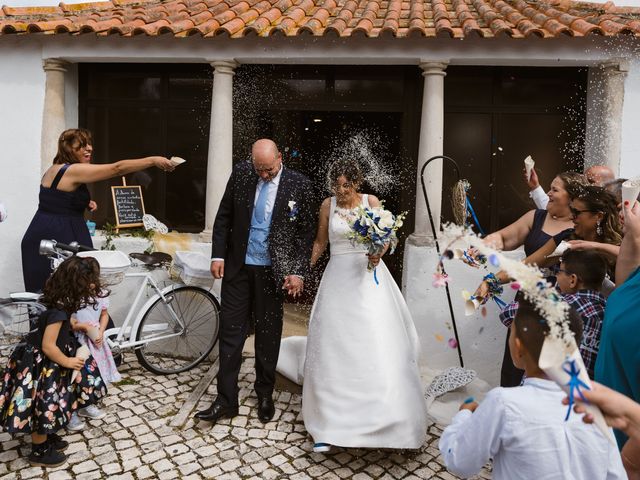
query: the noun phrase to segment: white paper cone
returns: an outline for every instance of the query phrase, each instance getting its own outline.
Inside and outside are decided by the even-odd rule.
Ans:
[[[87,335],[91,340],[95,342],[96,339],[99,338],[100,334],[99,328],[95,326],[91,326],[87,331],[86,333]]]
[[[453,251],[453,255],[454,259],[462,259],[464,256],[464,250],[460,249],[454,249]]]
[[[622,200],[623,206],[625,201],[629,202],[629,203],[632,208],[637,198],[640,193],[640,178],[635,178],[625,181],[622,185]],[[626,210],[623,207],[623,212]]]
[[[88,359],[90,352],[87,346],[85,345],[81,345],[77,350],[75,356],[83,359],[84,360]],[[74,370],[71,377],[71,384],[73,384],[75,379],[79,373],[79,371],[78,370]]]
[[[524,162],[527,178],[527,180],[530,180],[531,174],[531,172],[535,164],[535,163],[531,156],[527,156]]]
[[[570,389],[568,385],[571,376],[564,371],[563,366],[568,361],[574,361],[575,365],[578,370],[578,378],[586,385],[590,388],[592,387],[584,362],[574,341],[568,346],[560,339],[549,336],[545,339],[540,355],[539,362],[539,366],[549,378],[555,382],[569,395]],[[594,423],[610,442],[615,446],[616,443],[610,429],[607,425],[603,415],[599,408],[592,404],[582,402],[587,412],[594,417]],[[575,401],[581,400],[578,393],[574,391],[574,397]]]
[[[564,252],[570,249],[570,244],[566,241],[562,240],[560,243],[552,253],[547,256],[548,257],[554,257],[561,256],[565,253]]]
[[[180,157],[174,156],[170,158],[170,161],[176,166],[186,162],[186,160]]]
[[[481,304],[480,300],[476,298],[471,298],[465,302],[465,315],[468,316],[472,316],[480,306]]]

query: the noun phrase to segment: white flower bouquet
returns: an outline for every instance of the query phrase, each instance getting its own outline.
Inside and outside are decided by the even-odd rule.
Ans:
[[[385,209],[382,205],[378,207],[365,207],[361,205],[353,209],[347,221],[351,230],[346,235],[353,244],[362,244],[368,246],[368,255],[378,255],[382,253],[388,244],[392,254],[398,242],[396,232],[403,224],[406,213],[395,215]],[[367,267],[369,271],[374,270],[374,266],[370,261]]]

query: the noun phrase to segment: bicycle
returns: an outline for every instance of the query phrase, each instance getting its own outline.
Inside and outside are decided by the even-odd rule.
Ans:
[[[38,301],[40,295],[24,292],[20,294],[11,294],[10,298],[0,298],[0,357],[8,357],[16,344],[20,343],[31,330],[31,319],[37,319],[40,314],[46,310],[46,307]]]
[[[196,366],[208,356],[214,347],[218,337],[220,304],[213,293],[199,286],[176,283],[160,288],[150,273],[157,268],[167,268],[170,256],[166,254],[130,254],[131,258],[140,262],[147,268],[146,272],[124,273],[131,267],[131,260],[120,251],[93,250],[77,245],[67,245],[51,240],[42,240],[39,252],[51,258],[54,267],[70,255],[91,256],[97,259],[105,273],[114,284],[127,278],[142,278],[134,301],[131,305],[122,326],[107,329],[104,334],[105,340],[115,355],[123,351],[133,349],[141,365],[152,373],[167,374],[184,372]],[[142,306],[138,307],[147,288],[151,288],[154,292]],[[23,298],[8,302],[13,306],[25,303]]]

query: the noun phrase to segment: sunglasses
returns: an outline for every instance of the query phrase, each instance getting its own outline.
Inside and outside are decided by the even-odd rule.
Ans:
[[[569,207],[569,209],[573,217],[576,217],[583,213],[587,212],[594,213],[593,210],[587,209],[582,210],[576,209],[572,207]]]

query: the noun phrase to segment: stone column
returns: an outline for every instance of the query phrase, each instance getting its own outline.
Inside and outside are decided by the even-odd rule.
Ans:
[[[587,117],[585,159],[585,169],[593,165],[608,165],[618,176],[620,171],[621,149],[622,114],[624,98],[624,83],[629,70],[628,61],[620,59],[610,61],[589,69],[589,74],[587,100]]]
[[[430,368],[437,370],[444,367],[458,364],[457,351],[452,348],[444,348],[436,339],[447,341],[452,334],[447,329],[446,325],[452,325],[444,289],[435,290],[432,286],[432,275],[438,262],[438,258],[422,190],[420,172],[426,161],[431,157],[443,154],[444,113],[444,83],[446,62],[425,62],[419,64],[423,72],[424,84],[416,181],[415,214],[415,229],[405,242],[402,288],[414,321],[424,355],[421,360]],[[426,188],[436,229],[439,228],[442,197],[442,160],[437,160],[430,163],[424,174]]]
[[[65,75],[67,62],[57,59],[44,59],[43,66],[46,76],[42,131],[41,136],[41,174],[52,164],[53,159],[57,152],[57,145],[59,136],[66,127],[65,116]]]
[[[439,62],[424,62],[419,65],[423,71],[424,83],[417,171],[416,195],[415,204],[415,229],[409,241],[417,245],[424,245],[433,239],[425,202],[422,191],[420,172],[426,161],[433,156],[443,155],[444,111],[444,80],[447,63]],[[429,164],[424,173],[425,182],[436,229],[439,230],[442,195],[442,160],[437,160]]]
[[[210,63],[214,68],[209,142],[207,172],[205,228],[201,235],[203,240],[210,241],[216,214],[232,169],[233,107],[233,81],[234,69],[238,64],[233,61],[214,61]]]

